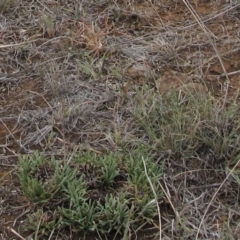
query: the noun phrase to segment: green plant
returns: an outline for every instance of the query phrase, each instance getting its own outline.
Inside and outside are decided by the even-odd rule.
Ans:
[[[133,190],[131,191],[135,204],[134,210],[136,215],[136,221],[142,222],[143,219],[150,221],[156,214],[156,204],[158,204],[154,198],[153,190],[157,194],[157,198],[160,199],[162,196],[162,191],[159,187],[158,182],[162,174],[163,168],[163,163],[157,164],[154,160],[154,155],[145,158],[145,162],[147,167],[148,176],[151,180],[154,190],[150,186],[147,177],[144,171],[144,165],[142,159],[143,156],[147,156],[146,152],[150,151],[148,147],[140,146],[133,151],[126,159],[126,168],[128,179],[127,178],[129,188]]]
[[[63,186],[72,181],[75,176],[76,171],[71,169],[67,166],[61,166],[59,162],[53,157],[51,159],[47,159],[44,155],[37,151],[30,155],[20,156],[19,161],[17,167],[19,180],[23,191],[25,196],[31,201],[36,202],[46,201],[53,197]]]
[[[33,155],[21,156],[19,158],[19,162],[17,167],[18,169],[18,175],[20,182],[22,188],[25,196],[31,201],[36,202],[45,201],[51,198],[58,190],[58,176],[57,172],[59,171],[59,167],[53,158],[49,163],[43,155],[35,151]]]
[[[82,53],[81,59],[75,59],[77,63],[79,73],[81,74],[85,74],[88,77],[90,77],[96,80],[99,78],[101,78],[104,64],[106,56],[106,54],[98,58],[94,58],[94,56],[92,56],[92,53],[95,52],[95,54],[99,51],[97,47],[96,50],[90,51],[85,50]],[[97,44],[97,41],[91,41],[94,39],[88,39],[88,37],[86,37],[86,43],[88,46],[88,41],[94,45]]]
[[[37,151],[32,155],[20,157],[18,166],[19,176],[24,195],[31,201],[39,205],[44,203],[52,208],[54,207],[55,211],[43,211],[42,207],[36,212],[29,216],[29,223],[34,222],[31,227],[41,234],[46,234],[56,229],[60,229],[68,226],[75,231],[84,233],[93,232],[97,232],[100,234],[107,234],[113,231],[117,234],[127,234],[127,232],[141,226],[146,221],[151,222],[153,217],[157,214],[156,205],[157,203],[153,201],[154,196],[144,171],[144,166],[140,158],[143,156],[148,167],[148,176],[154,184],[154,190],[158,193],[158,197],[161,198],[161,192],[158,186],[157,182],[162,172],[162,167],[154,162],[154,158],[147,157],[148,148],[144,146],[140,146],[129,154],[126,150],[124,155],[117,153],[113,153],[100,155],[89,151],[76,153],[72,156],[71,165],[64,164],[61,166],[57,160],[53,157],[49,160]],[[92,197],[90,192],[93,186],[106,190],[106,196],[98,199]],[[93,185],[92,176],[98,179]],[[56,205],[56,199],[61,199],[59,203]],[[40,175],[43,171],[45,175]],[[111,188],[114,184],[115,189]]]
[[[63,217],[62,224],[65,225],[70,226],[76,230],[77,231],[81,231],[85,233],[96,230],[95,229],[94,221],[95,215],[95,204],[91,201],[92,200],[88,201],[84,199],[81,199],[81,201],[74,202],[75,204],[76,205],[72,205],[68,208],[61,207],[59,210]]]
[[[70,209],[72,207],[78,208],[86,199],[85,197],[87,185],[85,181],[84,182],[83,177],[78,178],[78,179],[74,177],[75,178],[69,179],[69,177],[62,186],[61,189],[64,199],[68,200],[69,201],[69,205]]]
[[[147,152],[149,149],[148,147],[140,146],[139,146],[127,156],[125,161],[126,169],[128,177],[128,183],[135,187],[136,189],[135,193],[138,195],[137,193],[138,193],[137,189],[141,190],[145,193],[149,193],[151,192],[147,178],[144,171],[144,165],[142,161],[142,156],[147,156]],[[157,164],[154,160],[154,155],[150,156],[152,157],[146,157],[146,163],[148,170],[149,177],[151,178],[152,182],[157,183],[157,182],[160,178],[162,173],[162,164]]]
[[[102,166],[101,169],[101,177],[104,185],[108,185],[113,183],[114,182],[114,178],[119,174],[119,170],[118,161],[119,157],[115,154],[110,154],[101,158],[101,162],[100,162]]]
[[[138,95],[137,99],[138,105],[134,110],[134,114],[137,118],[139,123],[143,128],[150,141],[152,149],[162,152],[169,152],[175,155],[178,159],[191,157],[199,151],[203,149],[210,149],[221,157],[232,155],[236,154],[236,147],[239,141],[239,137],[237,137],[236,131],[239,132],[239,122],[237,118],[238,107],[233,107],[226,109],[222,109],[218,102],[208,95],[204,98],[196,93],[195,95],[178,95],[175,93],[163,98],[161,96],[151,95],[144,96]]]
[[[75,153],[73,159],[74,159],[73,161],[77,164],[79,164],[83,166],[87,165],[98,166],[99,164],[99,159],[98,154],[94,153],[93,151],[87,150],[88,151],[83,151],[77,152]]]
[[[57,210],[52,211],[54,212],[47,211],[43,212],[45,211],[41,208],[40,207],[37,211],[32,214],[29,214],[28,217],[28,221],[26,225],[26,229],[35,231],[35,239],[38,239],[38,236],[41,235],[46,235],[50,232],[57,229],[61,228],[62,224],[62,218]]]
[[[131,216],[129,216],[130,211],[129,207],[130,201],[127,197],[125,193],[119,193],[116,197],[111,194],[106,196],[105,199],[104,204],[99,203],[98,201],[96,208],[98,212],[95,222],[99,232],[104,233],[108,233],[112,231],[112,230],[116,230],[120,233],[122,233],[125,228],[129,218],[131,218]]]
[[[55,25],[53,20],[51,16],[43,15],[42,18],[42,23],[43,21],[42,25],[43,31],[47,33],[48,37],[52,38],[53,37],[54,37],[56,29],[55,31]]]

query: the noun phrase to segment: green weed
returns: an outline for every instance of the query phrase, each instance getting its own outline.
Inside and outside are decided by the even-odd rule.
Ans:
[[[59,162],[54,158],[48,159],[38,152],[26,157],[20,157],[18,167],[20,183],[25,197],[39,205],[43,204],[47,206],[29,216],[29,222],[36,222],[31,225],[31,229],[37,231],[39,237],[41,234],[46,235],[53,231],[68,227],[78,232],[86,233],[93,232],[104,235],[114,232],[118,235],[126,234],[126,226],[130,232],[141,226],[146,221],[151,222],[153,217],[157,214],[157,209],[152,190],[144,173],[144,167],[140,157],[146,154],[147,150],[143,146],[138,148],[130,153],[125,152],[125,154],[115,153],[100,155],[89,151],[85,152],[75,153],[70,165],[63,164],[61,168]],[[157,183],[159,177],[161,176],[162,168],[155,163],[153,159],[145,156],[148,169],[148,174],[152,181],[160,199],[162,195]],[[50,172],[44,182],[39,176],[40,169]],[[90,194],[94,187],[99,196],[94,197]],[[42,209],[54,209],[54,211],[45,211]],[[92,181],[92,176],[98,180]],[[101,197],[101,191],[105,192]]]

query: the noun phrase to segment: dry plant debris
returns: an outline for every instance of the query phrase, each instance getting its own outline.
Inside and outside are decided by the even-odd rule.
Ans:
[[[239,199],[239,119],[240,38],[240,4],[238,0],[196,0],[158,1],[124,0],[54,1],[0,0],[0,216],[0,239],[7,239],[105,239],[121,238],[128,239],[237,239],[240,232]],[[41,195],[52,201],[36,203],[34,196],[29,196],[23,189],[24,184],[19,182],[20,170],[19,159],[34,157],[37,149],[46,159],[54,159],[74,168],[72,160],[74,154],[88,152],[101,156],[107,156],[112,153],[119,155],[134,152],[141,144],[158,165],[163,164],[162,175],[152,183],[151,174],[142,168],[144,178],[152,192],[153,202],[158,201],[152,221],[141,222],[141,226],[132,229],[128,218],[125,229],[120,236],[112,223],[110,233],[94,231],[91,236],[80,231],[75,232],[75,224],[67,223],[65,228],[55,227],[53,219],[58,219],[60,213],[55,211],[58,206],[68,210],[61,212],[66,217],[69,213],[69,202],[61,195]],[[124,182],[127,176],[126,167],[118,166],[117,171],[121,172],[123,179],[109,177],[111,181],[115,181],[131,193],[134,187]],[[103,171],[104,167],[86,165],[78,167],[79,173],[86,176]],[[55,174],[48,165],[43,165],[31,174],[25,173],[29,177],[38,175],[47,178]],[[86,194],[88,200],[105,194],[107,189],[92,187]],[[23,228],[30,219],[34,223],[37,218],[39,223],[27,230]],[[154,198],[156,185],[163,194],[159,199]],[[116,196],[110,191],[107,199],[114,205]],[[97,197],[100,203],[98,207],[103,213],[107,209],[100,204],[103,198]],[[147,156],[143,154],[137,161],[147,160]],[[144,191],[138,196],[140,201],[144,196]]]

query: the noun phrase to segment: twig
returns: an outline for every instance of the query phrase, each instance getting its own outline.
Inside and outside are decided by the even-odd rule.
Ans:
[[[200,186],[195,186],[187,188],[188,190],[192,189],[196,189],[209,188],[219,187],[221,184],[215,183],[216,184],[212,184]]]
[[[215,51],[222,68],[224,72],[224,76],[226,76],[227,82],[226,88],[226,92],[224,96],[223,108],[225,106],[228,92],[230,80],[228,76],[227,72],[225,68],[221,57],[219,53],[217,48],[213,42],[209,34],[210,34],[215,37],[213,33],[207,28],[199,17],[198,15],[191,5],[188,1],[189,0],[182,0],[193,16],[203,31],[206,35],[213,47],[214,51]]]
[[[23,237],[13,229],[9,227],[8,228],[9,230],[17,236],[23,240],[27,240]]]
[[[26,214],[30,212],[30,209],[27,209],[24,211],[14,220],[13,227],[17,224],[16,223],[18,220],[19,219],[25,215]]]
[[[53,111],[52,107],[43,95],[38,93],[38,92],[33,91],[29,90],[27,92],[34,94],[42,98],[46,104],[47,104],[52,111]]]
[[[31,43],[36,41],[40,39],[34,39],[36,40],[32,40],[24,42],[16,43],[12,44],[0,45],[0,49],[5,48],[18,46]]]
[[[229,76],[240,73],[240,70],[239,70],[232,72],[226,74]],[[219,75],[221,76],[225,76],[225,72],[224,74]]]
[[[222,188],[226,181],[233,172],[238,165],[239,165],[240,161],[240,158],[228,174],[217,190],[213,196],[211,200],[206,209],[202,218],[199,226],[198,229],[195,239],[196,240],[198,239],[198,234],[199,236],[200,229],[204,221],[204,217],[205,218],[208,211],[213,201],[217,195],[221,188]]]
[[[176,215],[177,220],[180,222],[180,218],[179,214],[173,205],[173,204],[169,196],[169,195],[163,187],[161,183],[159,181],[159,184],[166,197],[168,201],[171,206],[172,210],[173,210],[175,215]],[[169,191],[165,182],[165,187],[166,187],[168,191],[169,193]]]
[[[162,232],[161,217],[160,208],[158,203],[158,199],[157,195],[155,191],[152,183],[151,180],[148,175],[145,161],[143,157],[142,158],[142,162],[143,160],[145,174],[150,185],[153,193],[154,195],[155,201],[157,206],[159,221],[159,240],[163,239],[162,238]]]

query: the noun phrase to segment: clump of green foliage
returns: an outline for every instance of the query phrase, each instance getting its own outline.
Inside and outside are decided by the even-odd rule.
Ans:
[[[144,129],[144,133],[148,138],[152,148],[159,152],[170,153],[179,158],[189,157],[208,151],[214,152],[218,158],[230,158],[238,153],[239,135],[239,129],[240,125],[238,117],[239,111],[239,107],[233,104],[227,108],[220,102],[210,96],[202,96],[197,93],[181,94],[174,93],[170,96],[164,96],[164,97],[148,94],[145,96],[140,95],[136,98],[139,103],[134,112],[138,122]]]
[[[153,192],[150,186],[144,171],[143,158],[148,168],[148,175],[154,184],[154,189],[160,200],[162,193],[158,184],[158,180],[162,173],[162,166],[154,162],[154,159],[146,156],[146,151],[141,146],[130,153],[125,154],[115,153],[100,155],[89,151],[76,153],[69,164],[63,162],[54,158],[48,159],[43,154],[36,152],[34,154],[26,156],[21,156],[17,168],[21,187],[25,197],[36,205],[38,210],[29,215],[28,224],[33,231],[38,232],[38,236],[50,234],[53,230],[69,227],[73,230],[85,234],[91,232],[95,232],[101,235],[105,235],[114,231],[117,235],[127,234],[128,231],[134,231],[138,228],[145,222],[153,223],[153,219],[157,214],[157,207]]]

